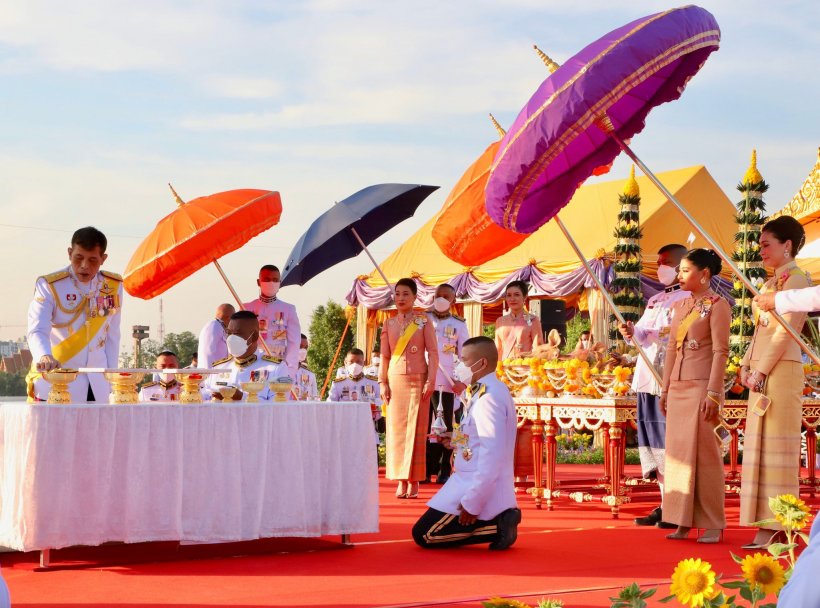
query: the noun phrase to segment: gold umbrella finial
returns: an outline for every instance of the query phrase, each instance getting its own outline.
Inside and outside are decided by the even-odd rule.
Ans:
[[[534,44],[533,47],[538,55],[544,63],[550,72],[553,73],[558,70],[560,66],[540,49],[537,45]]]
[[[501,126],[495,118],[492,113],[489,113],[489,116],[494,126],[502,139],[506,134],[506,131]]]
[[[625,196],[632,197],[638,197],[640,193],[638,184],[635,178],[635,166],[632,164],[629,177],[626,182],[623,193]]]
[[[172,183],[168,183],[168,185],[173,195],[178,206],[182,206],[186,203],[180,197],[175,190],[171,184]]]
[[[753,184],[759,183],[764,181],[757,167],[757,160],[756,151],[754,148],[752,151],[750,163],[749,167],[746,172],[743,179],[744,183]]]

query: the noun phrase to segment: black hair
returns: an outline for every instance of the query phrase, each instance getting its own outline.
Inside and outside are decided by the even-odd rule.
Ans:
[[[475,336],[464,341],[463,347],[474,345],[487,344],[495,346],[495,342],[490,338],[486,336]]]
[[[350,355],[356,355],[364,357],[364,353],[361,349],[357,348],[354,347],[349,350],[347,354]]]
[[[711,249],[700,248],[691,250],[683,257],[694,264],[699,270],[708,269],[712,277],[719,275],[722,269],[722,263],[721,259],[715,251]]]
[[[82,248],[90,251],[99,246],[101,253],[105,253],[107,246],[107,239],[101,231],[93,227],[89,226],[75,230],[71,240],[71,246],[79,245]]]
[[[678,252],[685,254],[687,252],[687,248],[683,245],[679,244],[668,244],[661,247],[656,254],[660,255],[665,253]]]
[[[279,268],[277,266],[270,264],[266,264],[260,268],[260,273],[263,271],[279,272]]]
[[[443,288],[447,288],[451,290],[455,293],[455,288],[451,285],[447,283],[443,283],[439,285],[438,285],[437,289]]]
[[[168,350],[166,350],[159,353],[158,353],[157,357],[164,356],[172,356],[178,359],[178,358],[177,354],[172,351]]]
[[[587,329],[580,331],[579,337],[580,335],[584,335],[586,334],[591,336],[592,335],[591,330]]]
[[[793,257],[797,257],[796,256],[805,243],[805,229],[796,219],[791,216],[784,215],[766,223],[762,228],[762,232],[767,232],[775,237],[781,244],[791,240],[792,248],[789,254]]]
[[[254,312],[247,310],[239,310],[231,315],[230,320],[258,320],[257,316]]]
[[[303,333],[301,334],[300,335],[301,339],[307,340],[309,338]]]
[[[402,278],[396,282],[396,287],[400,286],[404,286],[410,289],[414,296],[417,295],[418,288],[414,280],[410,278]]]
[[[509,283],[505,288],[504,292],[505,294],[511,288],[519,288],[521,291],[523,296],[527,298],[528,292],[528,286],[526,282],[521,280],[516,280]]]

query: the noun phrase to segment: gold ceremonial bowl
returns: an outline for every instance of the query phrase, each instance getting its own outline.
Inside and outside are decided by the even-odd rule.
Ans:
[[[253,403],[258,402],[258,393],[265,389],[265,383],[261,381],[248,381],[241,383],[241,387],[244,392],[247,393],[247,397],[246,402]]]
[[[274,401],[283,402],[288,400],[288,396],[293,385],[292,381],[274,381],[269,384],[271,390],[275,395]]]
[[[40,373],[42,378],[51,384],[47,400],[47,404],[67,404],[71,403],[71,397],[69,389],[69,384],[77,378],[79,371],[70,369],[57,369]]]
[[[109,401],[112,404],[134,404],[138,402],[137,385],[145,376],[145,372],[104,372],[104,377],[108,380],[111,385],[111,391]]]
[[[175,374],[178,381],[181,383],[182,387],[180,394],[180,403],[191,404],[197,404],[202,403],[202,399],[200,391],[200,385],[204,380],[202,373],[192,372],[179,372]]]
[[[218,391],[224,400],[228,401],[232,400],[238,389],[234,386],[227,385],[225,386],[219,386]]]

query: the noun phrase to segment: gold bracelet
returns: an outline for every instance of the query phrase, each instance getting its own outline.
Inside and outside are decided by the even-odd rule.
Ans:
[[[707,397],[711,400],[719,407],[721,407],[721,404],[719,400],[714,396],[710,394],[707,394]]]

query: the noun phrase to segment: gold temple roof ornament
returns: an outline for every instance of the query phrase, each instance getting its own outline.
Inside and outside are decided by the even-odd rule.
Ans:
[[[801,222],[804,226],[813,222],[820,221],[820,148],[818,148],[818,152],[815,164],[805,181],[789,203],[784,206],[781,210],[771,215],[771,219],[784,215],[789,215]]]

